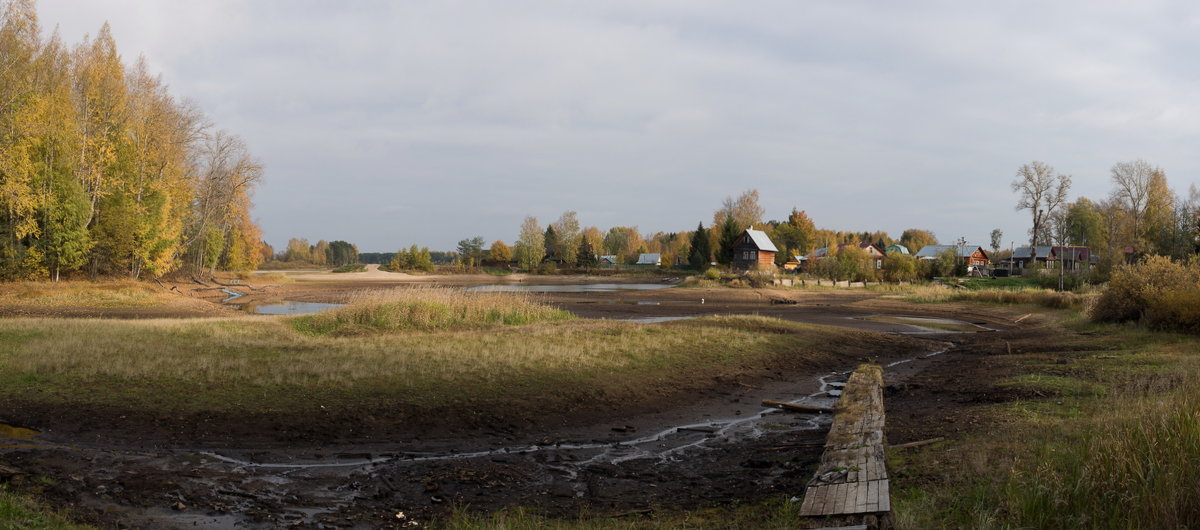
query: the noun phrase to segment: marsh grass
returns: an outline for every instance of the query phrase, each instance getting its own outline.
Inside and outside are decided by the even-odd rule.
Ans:
[[[366,291],[355,294],[346,306],[332,311],[297,318],[292,321],[298,330],[318,334],[345,335],[374,331],[419,330],[442,330],[487,327],[498,325],[515,326],[572,319],[572,314],[540,303],[529,294],[517,293],[468,292],[445,288],[399,288],[386,291]]]
[[[917,303],[937,303],[961,301],[970,301],[1006,305],[1034,305],[1052,309],[1083,309],[1094,295],[1069,292],[1057,292],[1052,290],[1035,288],[1015,289],[956,289],[941,285],[921,285],[899,290],[902,299]]]

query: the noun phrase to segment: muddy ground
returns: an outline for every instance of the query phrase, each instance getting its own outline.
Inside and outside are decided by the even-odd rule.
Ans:
[[[889,443],[902,443],[988,427],[976,406],[1014,398],[988,384],[1016,369],[1004,361],[1005,353],[1046,340],[1034,317],[1023,319],[1004,310],[940,304],[913,305],[861,290],[824,291],[672,288],[661,290],[540,294],[550,303],[587,318],[648,319],[726,314],[754,314],[903,335],[920,340],[893,351],[864,351],[807,373],[765,373],[755,378],[713,382],[700,391],[661,407],[595,410],[533,423],[453,424],[414,429],[386,440],[327,436],[341,423],[312,417],[312,436],[296,435],[283,442],[268,426],[243,417],[229,438],[202,441],[185,432],[155,432],[155,422],[124,421],[123,417],[91,417],[85,433],[40,417],[43,424],[31,424],[0,406],[0,421],[45,431],[31,437],[0,439],[0,463],[25,475],[18,485],[103,527],[172,528],[278,528],[414,527],[446,514],[455,506],[484,511],[527,505],[564,518],[584,514],[638,517],[655,510],[674,510],[801,495],[820,454],[829,416],[778,412],[759,405],[765,398],[833,405],[838,384],[855,365],[870,359],[885,364]],[[351,280],[257,285],[240,302],[268,303],[281,300],[339,302],[365,283]],[[876,315],[950,318],[980,326],[975,333],[947,333],[911,325],[863,320]],[[164,316],[204,316],[233,313],[229,306],[195,305],[197,312],[178,314],[192,302],[172,305]],[[406,282],[372,281],[369,288],[407,286]],[[452,283],[468,286],[492,280],[467,278]],[[143,310],[130,317],[153,315]]]

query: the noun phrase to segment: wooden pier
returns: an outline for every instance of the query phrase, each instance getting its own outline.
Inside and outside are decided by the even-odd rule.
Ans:
[[[890,512],[889,483],[885,463],[883,430],[885,417],[882,396],[882,369],[875,365],[864,365],[851,374],[838,405],[816,476],[807,485],[800,515],[815,517],[878,514]]]

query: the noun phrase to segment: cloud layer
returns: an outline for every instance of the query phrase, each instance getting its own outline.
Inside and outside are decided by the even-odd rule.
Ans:
[[[255,208],[268,240],[278,246],[291,237],[351,240],[367,251],[385,251],[413,243],[448,250],[459,239],[477,235],[511,242],[525,214],[552,221],[564,210],[577,210],[584,225],[638,225],[644,230],[687,230],[708,219],[723,197],[756,187],[771,218],[783,219],[793,206],[807,210],[819,226],[851,230],[930,228],[941,238],[985,242],[992,228],[1002,227],[1008,240],[1022,241],[1028,224],[1008,186],[1019,164],[1041,159],[1076,177],[1073,195],[1104,196],[1109,166],[1139,156],[1165,168],[1175,189],[1185,190],[1200,169],[1194,153],[1200,120],[1199,13],[1189,2],[974,3],[616,2],[590,3],[494,2],[161,2],[40,0],[41,21],[72,43],[108,20],[127,59],[143,53],[178,94],[196,100],[220,125],[244,137],[268,168]]]

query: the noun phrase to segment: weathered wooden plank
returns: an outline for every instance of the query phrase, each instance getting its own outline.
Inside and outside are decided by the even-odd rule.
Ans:
[[[864,481],[859,483],[859,486],[857,490],[856,507],[854,513],[863,513],[867,511],[867,499],[870,481]]]
[[[830,487],[826,486],[820,486],[816,488],[815,495],[815,500],[813,506],[813,514],[818,515],[824,513],[824,507],[830,492]]]
[[[890,500],[887,496],[887,477],[885,461],[883,429],[885,421],[881,387],[877,373],[872,376],[861,370],[851,375],[844,389],[838,411],[830,428],[825,448],[815,477],[806,490],[800,514],[804,516],[819,516],[876,513],[890,510]]]
[[[878,481],[880,485],[880,492],[879,505],[877,511],[880,512],[886,512],[890,511],[890,489],[888,480],[881,480],[883,481]]]
[[[814,490],[814,487],[808,487],[806,490],[801,508],[801,515],[804,516],[814,512],[813,507],[814,501],[816,497]]]
[[[842,514],[853,513],[854,509],[854,502],[857,497],[857,488],[859,484],[858,482],[849,482],[844,484],[843,483],[844,488],[841,493],[842,495],[840,499],[838,513]]]

